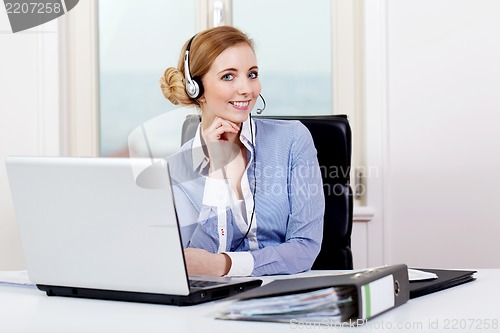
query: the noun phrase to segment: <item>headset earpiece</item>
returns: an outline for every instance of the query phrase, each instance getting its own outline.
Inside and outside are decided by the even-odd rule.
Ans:
[[[193,79],[192,77],[192,84],[196,86],[195,90],[196,94],[190,97],[194,99],[198,99],[198,98],[202,97],[203,93],[204,93],[204,89],[203,85],[201,81],[198,77],[194,77]]]
[[[196,35],[195,34],[190,40],[186,48],[184,60],[184,72],[185,76],[186,92],[190,98],[194,99],[198,99],[203,95],[204,89],[201,81],[198,77],[193,78],[191,77],[189,67],[189,55],[191,44]]]

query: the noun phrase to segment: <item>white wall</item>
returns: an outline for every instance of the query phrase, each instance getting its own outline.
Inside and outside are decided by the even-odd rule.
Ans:
[[[4,160],[7,155],[59,155],[58,65],[57,30],[57,25],[53,23],[48,23],[38,28],[31,29],[27,32],[12,33],[6,12],[0,8],[0,167],[0,269],[24,269],[24,261],[7,179]]]
[[[369,161],[381,169],[381,180],[371,180],[374,184],[368,205],[375,205],[379,215],[372,225],[374,233],[369,235],[368,245],[371,250],[380,254],[378,247],[383,247],[382,257],[375,255],[370,264],[391,263],[401,262],[420,267],[500,267],[500,210],[497,205],[500,198],[500,24],[500,0],[397,0],[377,1],[367,0],[367,78],[367,116]]]

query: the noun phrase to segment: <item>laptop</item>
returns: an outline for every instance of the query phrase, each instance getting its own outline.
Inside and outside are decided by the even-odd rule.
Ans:
[[[50,296],[63,296],[180,305],[191,305],[228,297],[261,285],[262,281],[254,278],[237,278],[188,276],[186,268],[180,232],[166,160],[114,158],[41,157],[7,157],[6,164],[15,210],[30,280]]]

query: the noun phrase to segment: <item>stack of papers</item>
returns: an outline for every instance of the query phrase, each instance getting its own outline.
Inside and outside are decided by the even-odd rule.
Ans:
[[[409,277],[409,281],[417,281],[430,280],[437,279],[438,275],[432,272],[428,272],[420,270],[414,269],[410,269],[409,267],[408,271]]]
[[[34,285],[29,279],[29,278],[28,274],[26,270],[21,270],[23,271],[0,271],[0,284],[12,285],[21,286],[34,286]]]
[[[350,317],[357,309],[357,304],[352,297],[353,288],[347,287],[331,287],[323,289],[307,292],[288,295],[242,300],[230,304],[226,311],[219,316],[218,319],[284,322],[289,322],[294,319],[301,322],[322,323],[326,320],[330,323],[336,323],[340,324]]]

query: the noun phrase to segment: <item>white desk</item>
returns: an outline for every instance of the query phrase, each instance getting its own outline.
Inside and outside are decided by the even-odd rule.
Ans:
[[[5,333],[27,332],[32,333],[80,333],[95,333],[99,332],[114,333],[138,332],[143,333],[155,332],[168,333],[172,332],[265,333],[269,332],[332,331],[340,329],[334,327],[305,327],[276,323],[265,323],[215,320],[214,316],[228,301],[215,302],[189,307],[183,307],[57,297],[49,297],[35,288],[0,285],[0,332]],[[500,332],[500,269],[485,269],[478,271],[476,281],[412,300],[369,321],[365,326],[341,329],[359,332],[390,331],[397,332]]]

